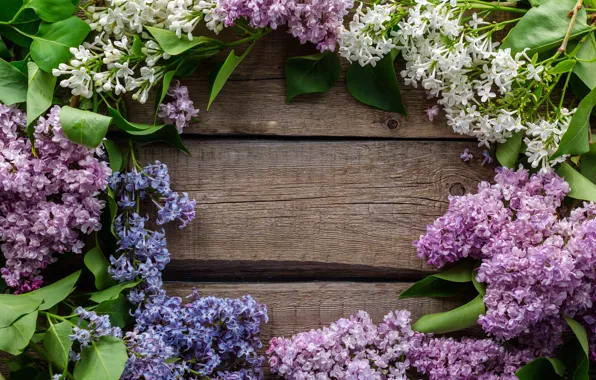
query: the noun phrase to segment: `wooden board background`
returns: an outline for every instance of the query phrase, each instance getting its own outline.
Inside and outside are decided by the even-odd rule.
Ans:
[[[172,294],[184,295],[196,286],[204,295],[235,296],[250,294],[268,306],[270,321],[263,329],[264,345],[273,336],[290,336],[298,332],[323,326],[361,310],[367,310],[377,322],[390,310],[408,308],[415,319],[426,313],[448,310],[458,304],[452,300],[398,300],[397,296],[412,283],[433,271],[417,258],[412,242],[424,232],[426,225],[446,211],[449,194],[460,195],[475,189],[479,181],[491,179],[494,167],[481,167],[481,151],[473,140],[454,134],[440,116],[432,124],[423,113],[434,102],[426,100],[423,90],[402,87],[408,117],[375,109],[357,102],[346,89],[345,71],[337,85],[327,93],[300,96],[290,104],[285,103],[284,63],[287,57],[314,53],[312,46],[302,46],[283,31],[277,31],[260,42],[232,76],[208,112],[208,73],[214,63],[206,63],[191,77],[181,79],[190,89],[192,98],[200,109],[200,122],[185,130],[182,138],[192,155],[186,155],[167,146],[155,145],[142,148],[138,156],[147,163],[158,159],[168,164],[174,189],[187,192],[197,200],[197,218],[185,229],[167,228],[168,245],[173,259],[164,274]],[[151,105],[133,105],[130,112],[133,121],[151,121]],[[458,154],[469,147],[476,158],[467,164],[460,162]]]
[[[412,242],[424,232],[426,225],[445,212],[449,196],[474,191],[480,181],[491,179],[494,167],[481,167],[482,156],[475,140],[454,134],[441,116],[431,123],[423,112],[435,103],[426,99],[423,90],[402,86],[402,93],[409,117],[383,111],[359,103],[347,92],[344,72],[337,85],[327,93],[299,96],[290,105],[285,102],[284,63],[288,57],[316,53],[312,46],[302,45],[283,31],[277,31],[262,40],[234,73],[207,113],[209,71],[223,55],[203,64],[195,75],[180,80],[190,88],[192,98],[200,109],[199,122],[184,131],[183,139],[192,155],[187,155],[165,145],[144,146],[139,151],[139,159],[145,163],[160,160],[168,164],[174,189],[187,192],[197,200],[197,217],[186,229],[166,228],[172,259],[164,274],[169,294],[184,296],[196,288],[204,295],[234,297],[250,294],[268,307],[270,321],[262,330],[264,348],[273,336],[290,336],[301,331],[320,327],[364,309],[378,322],[390,310],[409,309],[414,319],[428,313],[447,310],[460,304],[456,300],[398,299],[400,292],[433,271],[417,258]],[[152,122],[152,105],[129,102],[130,121]],[[466,165],[457,156],[466,148],[471,148],[475,158]],[[266,368],[267,379],[275,379]]]

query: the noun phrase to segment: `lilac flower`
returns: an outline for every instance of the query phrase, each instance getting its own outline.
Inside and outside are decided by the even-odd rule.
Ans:
[[[184,305],[179,297],[167,297],[164,293],[150,297],[135,312],[136,325],[134,331],[127,334],[125,340],[131,353],[123,377],[125,379],[136,379],[142,377],[150,379],[177,378],[186,378],[192,374],[215,379],[262,379],[261,365],[264,359],[257,351],[262,345],[259,337],[261,324],[267,321],[267,311],[265,306],[257,303],[252,297],[246,296],[239,299],[225,299],[213,297],[201,297],[195,292],[190,297],[192,302]],[[171,358],[177,358],[181,360],[171,363],[166,361]]]
[[[464,162],[469,162],[473,157],[473,156],[468,148],[466,148],[463,152],[459,154],[459,158]]]
[[[26,133],[26,116],[20,110],[0,104],[0,247],[6,259],[6,265],[0,271],[8,286],[15,288],[18,294],[39,288],[42,283],[41,270],[57,259],[57,255],[70,251],[80,253],[84,245],[79,234],[88,234],[101,228],[100,215],[105,203],[97,198],[97,194],[106,188],[107,180],[111,173],[106,163],[97,159],[100,149],[92,150],[70,142],[64,134],[59,119],[60,107],[54,106],[46,117],[40,117],[34,128],[35,143],[33,147]]]
[[[85,347],[91,343],[91,341],[98,341],[100,337],[108,335],[114,336],[120,338],[122,337],[122,330],[118,327],[112,327],[108,314],[99,316],[95,312],[86,310],[79,306],[75,311],[75,313],[79,318],[77,326],[73,326],[73,333],[69,336],[71,340],[79,342],[81,347]],[[83,328],[80,327],[83,320],[88,324]]]
[[[485,149],[482,153],[482,154],[484,158],[481,164],[481,166],[483,166],[487,164],[489,165],[493,163],[494,159],[490,156],[490,153],[486,150]]]
[[[501,168],[497,170],[494,185],[481,183],[477,194],[451,198],[449,209],[445,215],[427,227],[427,233],[416,242],[419,256],[431,264],[439,267],[466,257],[482,260],[475,279],[486,284],[485,304],[487,312],[478,321],[486,332],[502,341],[517,339],[519,343],[532,349],[535,355],[550,356],[563,342],[563,337],[568,328],[563,316],[569,316],[583,323],[587,328],[590,340],[596,343],[593,327],[596,296],[596,204],[590,203],[572,211],[568,218],[560,218],[557,212],[565,195],[570,191],[569,185],[553,172],[543,172],[530,176],[526,170],[520,169],[516,171]]]
[[[194,108],[194,103],[189,97],[189,92],[187,86],[180,86],[179,81],[175,87],[170,88],[167,93],[168,99],[170,101],[160,104],[159,107],[158,115],[165,123],[175,125],[179,134],[183,133],[183,129],[187,127],[189,123],[199,112],[199,110]]]
[[[366,312],[361,311],[347,319],[341,319],[325,328],[297,334],[291,338],[272,338],[267,353],[270,357],[269,362],[272,372],[290,380],[295,379],[405,379],[405,372],[409,365],[409,360],[403,360],[403,356],[414,347],[420,344],[423,335],[412,330],[410,326],[410,313],[404,310],[389,313],[384,317],[384,321],[377,327]]]
[[[420,345],[414,346],[409,350],[407,356],[412,366],[421,374],[427,375],[430,380],[465,380],[469,379],[482,380],[490,380],[505,379],[516,380],[515,372],[527,363],[533,359],[531,352],[527,351],[508,352],[501,346],[492,340],[488,339],[477,340],[465,338],[460,341],[449,338],[432,338],[425,341]]]
[[[250,27],[259,28],[270,27],[274,29],[282,25],[287,25],[289,32],[303,43],[310,42],[317,45],[317,48],[321,51],[329,50],[334,52],[337,42],[337,38],[344,17],[354,5],[353,0],[324,0],[307,2],[292,0],[219,0],[214,11],[226,26],[232,26],[237,19],[243,18],[249,20]]]
[[[440,111],[440,109],[437,105],[433,105],[435,106],[428,108],[425,112],[428,118],[431,122],[434,121],[434,118],[439,115]]]

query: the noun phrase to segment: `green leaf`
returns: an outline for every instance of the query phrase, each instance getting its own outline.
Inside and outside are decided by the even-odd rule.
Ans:
[[[533,360],[515,373],[519,380],[553,379],[560,378],[565,375],[565,366],[561,360],[556,358],[547,358],[541,357]]]
[[[27,60],[22,60],[18,61],[11,61],[10,64],[11,65],[16,68],[20,71],[25,75],[27,76],[28,74],[28,65],[29,61]]]
[[[134,141],[146,143],[157,142],[164,142],[175,147],[188,154],[190,154],[183,142],[175,126],[167,124],[165,125],[149,125],[129,122],[116,110],[108,106],[108,110],[112,118],[113,124],[128,134]]]
[[[0,59],[0,102],[10,105],[27,101],[27,76],[3,59]]]
[[[584,327],[580,323],[576,321],[572,318],[565,316],[565,320],[574,333],[575,336],[581,345],[587,357],[590,355],[589,349],[589,345],[586,331]]]
[[[28,344],[34,333],[36,328],[36,324],[38,313],[37,309],[31,313],[22,316],[11,325],[7,327],[0,329],[0,351],[4,351],[12,355],[19,355]]]
[[[110,189],[108,189],[108,203],[110,214],[110,230],[114,237],[119,238],[115,231],[114,230],[114,221],[117,215],[118,211],[118,206],[116,201],[114,197],[113,191]]]
[[[581,101],[576,111],[573,115],[568,128],[562,138],[558,148],[551,158],[551,160],[565,154],[569,154],[576,155],[585,153],[590,150],[589,139],[590,118],[592,110],[596,105],[596,87]]]
[[[500,47],[502,49],[510,48],[513,55],[526,49],[529,56],[555,48],[559,47],[562,43],[567,32],[570,22],[568,14],[576,4],[578,0],[550,0],[539,6],[533,8],[529,10],[509,33]],[[587,23],[587,14],[583,7],[578,14],[577,19],[570,38],[574,38],[583,34],[590,30],[590,28]]]
[[[68,321],[64,321],[57,324],[50,323],[44,338],[44,345],[51,359],[59,365],[65,368],[68,366],[69,358],[69,353],[73,342],[69,337],[72,333],[72,324]]]
[[[593,31],[579,49],[576,56],[578,61],[573,70],[573,71],[590,90],[596,88],[596,75],[593,74],[596,72],[596,39],[595,34]]]
[[[555,67],[550,70],[550,73],[554,75],[559,74],[567,73],[573,70],[573,69],[576,64],[577,60],[573,59],[568,59],[558,63]]]
[[[522,146],[524,131],[520,131],[515,133],[504,143],[497,145],[496,155],[497,159],[502,166],[515,169]]]
[[[588,153],[581,155],[581,174],[591,181],[592,183],[596,183],[596,144],[590,145],[590,150]]]
[[[61,109],[59,116],[60,122],[65,133],[68,138],[75,143],[83,145],[92,148],[99,146],[106,134],[109,126],[113,118],[88,111],[74,108],[66,106]]]
[[[159,125],[144,131],[131,131],[127,132],[133,141],[144,143],[164,142],[190,155],[190,153],[184,144],[175,126],[170,124],[165,125]]]
[[[11,53],[8,49],[0,35],[0,58],[7,60],[10,60],[12,57]]]
[[[105,301],[99,304],[94,311],[100,315],[108,315],[113,326],[117,326],[123,328],[129,323],[131,319],[130,312],[132,305],[122,293],[116,299]]]
[[[93,274],[95,278],[95,285],[98,290],[103,290],[110,287],[115,285],[117,282],[111,276],[108,272],[109,263],[102,251],[100,247],[97,245],[86,253],[84,258],[84,262],[86,266]]]
[[[224,62],[220,67],[210,89],[210,98],[208,103],[207,110],[208,110],[215,99],[224,86],[228,79],[232,73],[242,61],[250,52],[255,45],[256,41],[254,41],[246,50],[241,56],[236,56],[233,49],[230,53],[227,58]]]
[[[391,54],[387,54],[382,60],[378,61],[375,67],[370,64],[363,67],[356,63],[351,64],[347,72],[347,84],[349,92],[358,100],[363,103],[390,112],[395,112],[406,115],[406,112],[402,100],[393,62],[394,58]]]
[[[54,89],[56,82],[56,77],[43,71],[33,62],[28,62],[28,82],[27,101],[26,105],[27,109],[27,125],[30,126],[36,121],[38,117],[45,113],[52,104]],[[33,132],[28,127],[28,132],[31,137]]]
[[[45,337],[45,332],[41,332],[43,333],[36,333],[32,336],[31,341],[35,343],[41,342]]]
[[[186,35],[184,35],[178,38],[175,32],[159,28],[146,26],[147,31],[153,36],[163,50],[170,55],[175,56],[183,53],[190,49],[200,45],[221,45],[221,42],[217,41],[217,40],[205,37],[194,37],[190,41]]]
[[[0,328],[4,328],[11,325],[19,318],[36,310],[41,304],[42,300],[31,298],[24,298],[21,296],[10,294],[0,294]]]
[[[76,7],[73,4],[71,0],[31,0],[28,7],[33,9],[42,20],[53,23],[69,18],[73,13]]]
[[[159,104],[161,104],[165,98],[170,85],[173,78],[176,73],[175,71],[169,71],[164,75],[160,94],[158,101],[156,104],[156,109],[158,108]]]
[[[93,342],[82,350],[81,355],[81,360],[76,363],[74,370],[74,378],[77,380],[118,380],[122,374],[128,357],[125,345],[122,340],[113,336],[102,336],[97,342]]]
[[[295,97],[302,94],[313,93],[323,93],[328,91],[338,80],[340,76],[341,68],[339,57],[334,52],[326,51],[327,52],[306,56],[289,58],[286,63],[285,67],[286,83],[286,98],[288,103]]]
[[[31,297],[32,298],[43,300],[38,310],[48,310],[62,301],[71,294],[74,289],[74,287],[80,276],[81,272],[80,270],[52,284],[31,292],[18,296],[25,298]]]
[[[116,299],[124,290],[137,286],[140,281],[130,281],[121,283],[101,291],[90,293],[90,300],[99,304],[105,301],[112,300]]]
[[[571,186],[571,190],[568,196],[576,199],[592,201],[596,201],[596,185],[574,169],[567,163],[563,163],[557,170],[558,175],[564,178],[567,183]]]
[[[31,47],[31,56],[41,69],[49,73],[61,63],[68,61],[71,58],[70,47],[77,47],[83,42],[90,31],[89,25],[75,15],[64,20],[53,23],[48,23],[42,22],[39,28],[39,32],[34,36],[30,36],[33,40]]]
[[[2,0],[2,7],[0,7],[0,21],[5,22],[11,21],[22,7],[23,5],[23,0]]]
[[[465,260],[460,263],[440,273],[431,275],[417,282],[399,296],[399,298],[424,297],[450,297],[461,293],[472,288],[471,282],[473,277],[473,269],[476,263],[472,260]]]
[[[426,315],[419,319],[413,326],[413,330],[425,333],[435,333],[439,334],[452,332],[475,326],[479,316],[485,312],[485,307],[482,296],[478,295],[475,299],[464,305],[450,311]]]
[[[566,321],[574,333],[574,337],[567,342],[566,343],[561,351],[561,354],[567,368],[567,378],[571,380],[589,380],[589,348],[586,331],[583,326],[576,321],[569,317],[565,316]]]
[[[123,156],[121,150],[115,142],[111,140],[104,140],[103,142],[109,157],[110,167],[113,172],[118,172],[122,169],[123,161]]]

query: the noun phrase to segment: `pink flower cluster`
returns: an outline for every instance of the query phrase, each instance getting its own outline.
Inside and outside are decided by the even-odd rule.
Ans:
[[[281,25],[287,25],[291,34],[303,43],[310,42],[316,44],[320,51],[335,50],[337,39],[337,34],[342,24],[344,17],[354,5],[354,0],[308,0],[304,1],[292,0],[219,0],[215,11],[224,22],[226,26],[232,26],[238,18],[245,18],[250,20],[250,26],[256,28],[263,28],[268,26],[274,29]]]
[[[519,339],[520,343],[533,347],[537,355],[550,356],[563,341],[563,335],[567,328],[564,316],[568,315],[593,328],[596,291],[596,205],[588,204],[573,211],[567,219],[559,217],[559,208],[570,189],[568,184],[553,172],[531,175],[523,168],[516,171],[500,168],[495,178],[495,184],[481,183],[477,194],[451,198],[448,212],[427,228],[427,233],[416,242],[419,256],[431,264],[439,267],[469,257],[482,260],[476,279],[487,284],[484,300],[487,311],[478,321],[485,331],[501,340]]]
[[[58,115],[61,107],[55,106],[46,117],[41,117],[35,127],[35,138],[34,151],[26,132],[26,116],[21,110],[0,104],[0,247],[6,260],[5,265],[0,271],[8,286],[16,288],[16,292],[26,292],[39,288],[42,282],[41,270],[56,259],[56,255],[71,251],[80,254],[84,244],[79,238],[80,232],[87,234],[100,229],[100,216],[104,203],[97,198],[97,194],[107,186],[107,180],[111,172],[108,166],[95,156],[95,152],[85,147],[74,144],[63,134]]]
[[[533,359],[531,352],[527,350],[514,352],[509,352],[491,339],[483,339],[479,340],[467,338],[458,341],[451,338],[432,338],[424,341],[421,345],[412,347],[408,354],[411,364],[420,374],[427,375],[430,380],[466,380],[470,379],[479,380],[517,380],[515,373],[524,365]]]
[[[409,366],[408,359],[404,360],[404,355],[413,347],[420,344],[423,335],[412,330],[410,326],[410,313],[405,310],[388,313],[380,325],[376,326],[366,312],[361,311],[347,319],[341,319],[322,329],[300,333],[289,339],[283,338],[272,338],[267,353],[270,357],[269,362],[272,372],[290,380],[315,379],[405,379],[405,372]]]
[[[194,108],[194,103],[190,98],[188,88],[185,86],[180,86],[179,81],[174,87],[170,87],[167,92],[167,101],[159,105],[158,115],[166,124],[174,124],[179,134],[183,134],[183,129],[187,127],[192,119],[199,113],[199,110]]]

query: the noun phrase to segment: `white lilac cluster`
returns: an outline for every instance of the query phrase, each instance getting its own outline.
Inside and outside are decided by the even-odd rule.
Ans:
[[[338,35],[339,49],[339,54],[351,62],[358,62],[361,66],[370,65],[374,67],[382,58],[397,47],[390,25],[395,24],[399,17],[399,12],[395,12],[402,9],[397,5],[392,3],[382,4],[376,4],[369,8],[363,8],[362,2],[355,12],[352,21],[350,21],[348,28],[342,27]]]
[[[498,43],[492,40],[493,26],[475,14],[470,17],[464,17],[464,9],[456,7],[456,2],[447,0],[432,1],[418,0],[405,5],[394,3],[378,4],[365,10],[359,8],[348,28],[340,32],[340,54],[351,61],[373,65],[392,49],[399,49],[406,62],[406,69],[401,72],[407,85],[424,88],[430,97],[436,98],[445,111],[448,123],[456,133],[477,137],[481,145],[488,146],[492,143],[503,143],[515,133],[525,131],[526,156],[533,167],[547,168],[565,160],[566,155],[550,161],[550,156],[556,151],[561,137],[567,129],[574,110],[561,109],[541,115],[536,101],[531,98],[531,92],[550,80],[544,65],[534,63],[525,51],[513,54],[510,49],[498,49]],[[434,108],[431,116],[437,116]]]
[[[179,38],[184,34],[191,40],[193,39],[192,31],[198,26],[199,22],[204,21],[208,29],[217,33],[224,28],[224,20],[215,10],[217,2],[213,0],[107,0],[105,7],[94,6],[86,8],[90,15],[88,23],[93,30],[100,32],[105,32],[117,38],[143,33],[145,25],[166,29],[175,32]]]
[[[117,95],[129,92],[134,92],[132,98],[142,103],[146,102],[151,88],[163,77],[165,69],[157,64],[159,60],[169,58],[168,54],[164,52],[156,42],[152,40],[141,41],[125,36],[113,41],[106,33],[100,33],[91,43],[87,42],[77,48],[71,48],[72,58],[68,64],[64,63],[60,64],[58,68],[53,70],[53,76],[67,76],[60,83],[61,87],[70,88],[73,95],[91,99],[94,92],[113,92]]]

